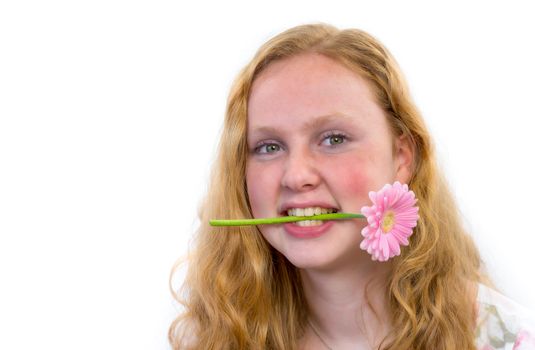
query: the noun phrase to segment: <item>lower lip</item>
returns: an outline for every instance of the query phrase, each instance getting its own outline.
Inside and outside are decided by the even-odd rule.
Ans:
[[[315,238],[321,236],[326,233],[329,229],[334,223],[334,221],[324,221],[321,225],[313,226],[299,226],[295,223],[287,223],[283,225],[284,228],[287,233],[297,238]]]

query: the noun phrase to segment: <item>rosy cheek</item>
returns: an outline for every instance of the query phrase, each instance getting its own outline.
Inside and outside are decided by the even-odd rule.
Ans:
[[[247,192],[249,197],[249,201],[251,206],[252,213],[254,217],[260,217],[263,210],[262,206],[264,202],[263,197],[264,199],[262,188],[259,182],[254,180],[253,181],[249,180],[247,184]]]
[[[335,195],[338,202],[346,210],[356,211],[360,210],[363,205],[367,205],[368,201],[368,193],[373,187],[375,178],[372,173],[372,168],[367,160],[354,155],[348,155],[348,157],[337,159],[335,163],[330,164],[330,169],[338,169],[330,174],[328,181],[331,187],[336,193]]]
[[[346,193],[350,196],[359,196],[363,194],[367,195],[371,180],[367,173],[363,169],[359,167],[352,166],[348,169],[347,169],[339,174],[339,182],[341,186],[347,190]]]
[[[259,211],[260,211],[258,198],[259,198],[257,194],[256,187],[253,185],[249,184],[247,190],[249,198],[249,202],[251,206],[251,209],[253,217],[258,217],[259,215]]]
[[[273,177],[269,175],[269,171],[263,168],[253,165],[247,169],[246,175],[248,196],[252,211],[253,217],[264,217],[272,214],[273,206],[274,188],[272,183],[273,181]]]

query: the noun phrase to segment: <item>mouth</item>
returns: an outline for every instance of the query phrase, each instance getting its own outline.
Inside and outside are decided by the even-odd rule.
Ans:
[[[311,207],[307,207],[305,208],[289,208],[281,214],[284,216],[289,216],[306,217],[323,214],[337,213],[339,209],[333,208]],[[310,226],[320,226],[325,222],[322,220],[303,220],[292,224],[303,227]]]

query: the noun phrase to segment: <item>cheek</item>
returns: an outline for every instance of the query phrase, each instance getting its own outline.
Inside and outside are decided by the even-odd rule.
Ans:
[[[373,159],[365,154],[363,155],[358,152],[349,152],[351,153],[344,154],[330,160],[331,164],[328,166],[332,169],[335,169],[333,176],[338,179],[337,181],[345,186],[349,189],[362,188],[367,186],[369,182],[369,179],[373,173]]]
[[[253,163],[246,168],[246,180],[248,197],[251,207],[252,213],[254,217],[261,217],[265,216],[273,210],[273,202],[276,198],[276,188],[274,172],[265,167],[261,167]]]
[[[346,164],[348,169],[344,177],[347,186],[354,191],[364,191],[368,195],[369,191],[377,191],[383,187],[386,183],[392,183],[395,176],[395,166],[390,143],[385,142],[383,143],[368,143],[363,148],[367,150],[362,154],[355,155],[352,160],[346,158]]]
[[[392,179],[391,169],[385,165],[388,161],[382,157],[360,157],[356,154],[346,159],[339,159],[336,164],[332,164],[332,168],[338,170],[330,176],[330,183],[336,187],[337,197],[344,202],[342,205],[350,203],[347,209],[358,210],[364,205],[369,205],[369,192],[378,190]],[[376,159],[381,159],[385,161],[385,164],[379,164]]]
[[[353,163],[346,166],[337,174],[336,178],[339,185],[339,189],[348,197],[361,197],[362,195],[367,196],[368,190],[371,184],[371,178],[365,170],[366,168],[362,166],[357,163]]]

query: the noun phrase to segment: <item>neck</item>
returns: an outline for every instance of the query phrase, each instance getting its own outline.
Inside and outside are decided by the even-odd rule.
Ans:
[[[388,316],[386,300],[386,277],[390,270],[390,264],[367,261],[330,269],[301,269],[301,274],[305,295],[309,309],[309,319],[325,342],[332,348],[342,348],[346,345],[355,348],[367,348],[381,341],[388,329]]]

